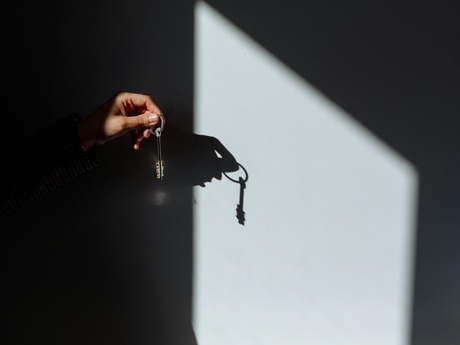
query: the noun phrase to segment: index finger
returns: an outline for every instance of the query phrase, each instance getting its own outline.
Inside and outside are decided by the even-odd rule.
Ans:
[[[158,106],[152,99],[149,95],[134,93],[123,93],[121,99],[121,101],[128,99],[129,99],[134,106],[139,107],[144,107],[149,111],[156,114],[162,114],[161,110]]]

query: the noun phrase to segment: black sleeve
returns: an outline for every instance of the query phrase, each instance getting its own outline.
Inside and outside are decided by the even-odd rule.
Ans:
[[[0,157],[1,165],[0,200],[0,219],[4,218],[13,213],[31,204],[81,175],[95,168],[98,163],[96,146],[84,152],[80,145],[77,134],[77,124],[81,119],[78,114],[71,114],[40,131],[24,145],[10,148],[2,152]]]

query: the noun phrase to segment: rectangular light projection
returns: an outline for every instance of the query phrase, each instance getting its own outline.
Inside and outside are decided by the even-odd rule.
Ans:
[[[196,5],[196,62],[195,133],[217,137],[246,169],[249,175],[244,201],[246,224],[238,224],[235,208],[239,200],[239,185],[226,178],[195,188],[193,323],[199,345],[280,345],[348,345],[407,345],[409,337],[418,176],[412,166],[360,124],[264,49],[207,4],[199,1]],[[229,176],[236,178],[245,174],[239,171]]]

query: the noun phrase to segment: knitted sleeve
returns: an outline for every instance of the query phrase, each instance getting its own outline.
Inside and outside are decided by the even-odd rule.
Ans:
[[[0,202],[0,219],[28,206],[61,186],[65,185],[79,176],[95,168],[98,164],[97,152],[95,147],[85,151],[80,146],[77,134],[77,123],[82,118],[77,114],[71,114],[40,131],[24,145],[10,148],[3,152],[0,157],[1,163]]]

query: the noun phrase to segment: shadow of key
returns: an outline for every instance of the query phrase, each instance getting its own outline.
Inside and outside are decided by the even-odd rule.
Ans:
[[[224,172],[224,175],[231,181],[240,184],[239,204],[237,204],[236,212],[236,216],[238,220],[238,224],[245,225],[245,213],[243,209],[244,203],[244,191],[246,188],[246,182],[248,181],[248,177],[249,177],[246,169],[239,163],[237,163],[240,168],[241,168],[245,175],[245,177],[239,176],[238,180],[234,179],[229,176]]]

